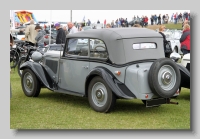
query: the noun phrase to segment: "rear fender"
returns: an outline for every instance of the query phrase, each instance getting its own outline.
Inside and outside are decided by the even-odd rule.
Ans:
[[[187,68],[182,65],[179,63],[177,63],[179,69],[181,74],[181,82],[180,87],[183,87],[191,89],[190,88],[190,73]]]
[[[88,87],[90,82],[95,76],[99,76],[102,77],[107,84],[111,89],[114,94],[120,98],[125,98],[129,99],[136,98],[136,96],[124,85],[126,84],[121,83],[109,70],[103,67],[97,67],[95,68],[91,71],[90,72],[86,79],[85,85],[85,89],[86,95],[87,97]]]

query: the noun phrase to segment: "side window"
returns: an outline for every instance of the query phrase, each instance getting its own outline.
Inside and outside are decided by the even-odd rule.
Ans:
[[[107,51],[106,46],[102,40],[96,39],[90,39],[90,57],[93,58],[100,58],[107,59],[108,55]]]
[[[86,38],[72,38],[74,39],[70,39],[68,40],[68,44],[65,55],[78,56],[88,56],[89,46],[88,39]]]

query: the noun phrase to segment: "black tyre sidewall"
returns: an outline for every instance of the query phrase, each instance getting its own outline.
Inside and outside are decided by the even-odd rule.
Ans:
[[[24,69],[22,74],[21,81],[22,88],[25,95],[29,97],[37,97],[39,95],[41,88],[40,82],[39,81],[35,75],[32,71],[33,70],[28,69]],[[31,93],[26,92],[26,90],[23,83],[24,77],[24,76],[28,71],[31,75],[33,79],[34,84],[34,88]]]
[[[148,80],[150,88],[154,94],[160,96],[160,97],[169,98],[173,96],[177,91],[178,90],[180,85],[181,79],[180,71],[175,62],[174,63],[171,59],[167,58],[161,58],[163,59],[159,59],[154,62],[150,68],[148,78]],[[176,82],[174,86],[171,90],[165,90],[160,87],[158,80],[158,73],[161,67],[165,65],[168,65],[172,67],[174,70],[176,74]]]
[[[113,109],[116,102],[116,98],[115,94],[113,94],[112,90],[110,88],[107,84],[101,77],[97,76],[93,78],[90,83],[88,89],[88,98],[90,106],[96,111],[98,112],[102,112],[106,113],[111,111]],[[106,96],[108,96],[107,101],[105,105],[101,107],[96,106],[92,99],[92,87],[93,87],[95,83],[98,83],[96,82],[101,82],[106,87],[108,95]]]

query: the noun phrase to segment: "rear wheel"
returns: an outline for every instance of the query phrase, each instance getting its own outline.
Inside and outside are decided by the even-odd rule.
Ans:
[[[96,111],[98,112],[102,112],[106,113],[111,111],[114,107],[116,102],[116,97],[115,95],[104,80],[101,77],[97,76],[92,79],[89,85],[88,92],[88,98],[90,106]]]
[[[40,82],[39,81],[35,74],[31,71],[33,70],[27,69],[23,70],[23,71],[21,79],[21,83],[24,94],[29,97],[37,97],[39,95],[41,88]]]
[[[168,58],[163,58],[155,61],[150,68],[148,78],[148,80],[150,88],[154,94],[160,97],[167,98],[169,98],[173,96],[177,91],[179,89],[181,78],[180,72],[175,62]]]

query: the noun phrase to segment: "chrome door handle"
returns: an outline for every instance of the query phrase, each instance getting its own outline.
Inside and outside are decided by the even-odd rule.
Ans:
[[[83,68],[88,69],[88,66],[82,66]]]

